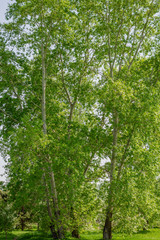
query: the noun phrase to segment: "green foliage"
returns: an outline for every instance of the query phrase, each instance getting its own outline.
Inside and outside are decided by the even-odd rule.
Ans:
[[[152,44],[156,45],[158,32],[158,19],[157,10],[159,6],[159,1],[120,1],[88,1],[84,0],[38,1],[17,0],[9,6],[6,17],[11,21],[1,26],[2,31],[1,36],[2,44],[0,48],[1,63],[0,68],[1,78],[0,85],[2,106],[0,107],[1,139],[3,155],[6,159],[9,182],[7,187],[10,194],[9,201],[17,215],[23,207],[31,217],[30,221],[37,221],[43,229],[47,231],[52,223],[57,230],[58,224],[62,224],[65,231],[84,226],[104,225],[106,209],[112,209],[114,230],[122,232],[135,232],[142,228],[153,224],[159,213],[158,205],[159,201],[157,178],[159,171],[159,95],[160,88],[159,79],[159,51],[157,47],[152,48]]]
[[[1,191],[0,189],[1,193],[0,194],[0,230],[1,232],[5,232],[6,236],[8,232],[13,230],[14,228],[14,224],[15,218],[13,210],[11,205],[7,203],[6,193]]]

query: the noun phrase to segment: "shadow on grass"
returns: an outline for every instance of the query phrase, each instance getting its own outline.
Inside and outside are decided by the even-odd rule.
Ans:
[[[25,233],[16,231],[15,233],[7,233],[7,240],[53,240],[53,239],[50,234],[47,234],[43,232],[34,232],[29,230],[25,230]],[[6,240],[6,236],[4,232],[0,233],[0,240]]]
[[[12,240],[16,238],[16,235],[12,233],[7,233],[7,240]],[[0,233],[0,240],[6,240],[6,236],[4,232],[2,233]]]
[[[25,230],[24,232],[20,231],[17,231],[10,233],[7,234],[8,236],[7,240],[15,240],[13,239],[20,240],[53,240],[53,239],[50,234],[44,233],[43,231],[39,231]],[[102,239],[100,231],[88,231],[81,234],[80,235],[80,240],[100,240]],[[6,240],[5,233],[0,233],[0,240]],[[69,233],[68,236],[66,236],[65,240],[77,240],[76,238],[72,238]]]
[[[87,231],[83,233],[82,232],[82,236],[83,234],[88,235],[95,235],[103,233],[100,231]]]
[[[16,239],[19,240],[51,240],[53,239],[49,236],[47,236],[43,234],[42,235],[40,234],[25,234],[23,235],[22,235]]]

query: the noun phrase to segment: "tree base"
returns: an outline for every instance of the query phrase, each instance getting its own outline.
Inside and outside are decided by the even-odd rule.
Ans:
[[[76,238],[80,238],[80,236],[78,230],[73,230],[72,233],[72,237]]]

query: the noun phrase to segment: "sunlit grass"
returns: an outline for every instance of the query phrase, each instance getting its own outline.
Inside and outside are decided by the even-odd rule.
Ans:
[[[138,233],[131,236],[127,236],[117,235],[119,234],[115,235],[114,234],[113,240],[160,240],[160,229],[154,229],[147,231],[143,231]]]
[[[160,229],[154,229],[147,231],[143,231],[136,234],[134,234],[131,236],[120,234],[113,234],[113,239],[111,240],[160,240]],[[81,239],[86,240],[101,240],[102,238],[102,233],[100,232],[88,232],[87,234],[87,232],[81,235]]]
[[[111,240],[160,240],[160,229],[152,229],[148,231],[143,231],[136,234],[134,234],[131,236],[127,236],[120,234],[113,234],[113,239]],[[8,238],[6,239],[11,240],[15,239],[18,240],[53,240],[51,239],[53,238],[48,235],[39,231],[31,231],[27,230],[29,231],[13,231],[12,233],[8,233]],[[83,233],[82,232],[80,240],[101,240],[102,238],[102,232],[94,231],[87,231]],[[6,240],[5,235],[4,233],[0,233],[0,240]],[[73,238],[69,237],[65,240],[74,240]]]

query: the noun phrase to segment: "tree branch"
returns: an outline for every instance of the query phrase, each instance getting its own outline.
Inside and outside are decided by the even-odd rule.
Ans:
[[[152,11],[152,6],[148,14],[147,19],[144,25],[140,38],[140,40],[134,55],[132,59],[129,64],[128,69],[130,69],[133,63],[133,62],[137,55],[143,41],[147,34],[147,30],[145,33],[146,28],[147,28],[150,15]],[[153,2],[153,0],[152,0],[152,4]]]
[[[64,89],[67,96],[68,101],[70,104],[71,106],[72,103],[71,98],[67,89],[64,81],[64,77],[63,66],[61,68],[61,78],[63,86]],[[62,56],[60,52],[60,54],[61,66],[63,63]]]
[[[131,140],[132,137],[135,129],[135,124],[136,126],[135,122],[133,128],[130,133],[125,147],[124,152],[121,159],[119,168],[117,176],[117,180],[119,180],[121,172],[122,172],[123,164],[124,166],[126,154],[130,144]]]
[[[124,10],[123,8],[123,13],[121,19],[121,21],[118,32],[116,36],[115,47],[114,51],[115,51],[113,62],[112,67],[112,73],[113,71],[113,70],[116,58],[117,54],[117,50],[116,52],[118,44],[118,39],[120,32],[121,31],[124,19],[123,16],[124,18]]]
[[[14,122],[19,123],[18,121],[11,116],[4,110],[0,107],[0,111],[4,113],[5,115],[10,116],[8,117],[14,121]]]

